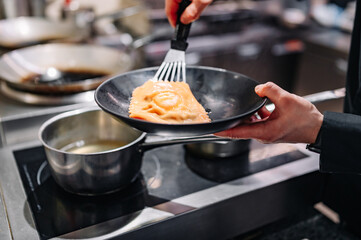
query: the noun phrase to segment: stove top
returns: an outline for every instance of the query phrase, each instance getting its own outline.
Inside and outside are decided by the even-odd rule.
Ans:
[[[237,156],[226,158],[204,159],[195,156],[188,152],[183,145],[163,147],[144,153],[142,171],[136,181],[124,189],[112,194],[92,197],[75,195],[67,192],[57,185],[51,176],[43,147],[35,147],[19,150],[13,152],[35,223],[40,239],[47,239],[59,236],[101,223],[111,223],[113,219],[121,219],[112,226],[108,226],[107,231],[118,229],[132,222],[146,208],[155,208],[177,215],[194,210],[196,208],[176,203],[171,200],[217,186],[222,183],[243,177],[301,159],[307,156],[292,145],[263,145],[253,141],[249,152]],[[166,202],[172,204],[171,208],[164,207]]]

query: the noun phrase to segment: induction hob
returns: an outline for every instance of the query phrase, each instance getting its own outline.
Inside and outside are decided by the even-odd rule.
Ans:
[[[307,155],[291,145],[264,145],[252,142],[250,151],[233,157],[209,159],[200,158],[188,153],[183,145],[164,147],[149,151],[144,155],[142,169],[137,180],[124,189],[111,194],[92,197],[75,195],[67,192],[57,185],[51,176],[43,147],[34,147],[26,149],[17,150],[13,152],[30,207],[40,239],[47,239],[59,236],[101,223],[108,222],[113,219],[121,219],[113,226],[113,230],[118,229],[134,220],[144,208],[154,208],[169,212],[176,215],[194,210],[194,207],[172,202],[172,200],[213,187],[231,180],[247,176],[307,157]],[[172,207],[163,207],[171,202]]]

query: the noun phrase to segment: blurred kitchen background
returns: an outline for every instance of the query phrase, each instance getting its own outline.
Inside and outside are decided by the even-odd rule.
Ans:
[[[355,1],[317,0],[231,0],[225,1],[217,0],[206,9],[199,20],[192,24],[186,56],[186,62],[190,65],[199,65],[223,68],[244,74],[261,83],[272,81],[289,91],[302,96],[322,91],[340,88],[345,84],[347,61],[354,15]],[[163,0],[109,0],[105,1],[87,0],[0,0],[0,53],[5,64],[0,66],[0,121],[2,122],[1,141],[3,145],[28,139],[23,137],[19,139],[12,134],[13,130],[18,131],[18,122],[13,120],[37,117],[76,108],[79,103],[93,101],[93,95],[91,91],[62,96],[28,91],[18,79],[9,81],[7,74],[9,66],[6,54],[16,50],[20,51],[25,47],[33,47],[40,43],[59,42],[92,44],[109,47],[127,56],[127,60],[122,71],[160,65],[169,47],[174,32],[166,19]],[[320,110],[342,111],[343,99],[339,99],[316,104]],[[36,48],[29,54],[30,62],[46,62],[50,59],[56,62],[55,54],[43,55]],[[35,131],[29,119],[24,125],[23,131]],[[11,60],[16,62],[20,59],[13,56]],[[67,59],[66,53],[62,50],[62,56]],[[105,65],[111,60],[103,59]],[[18,66],[23,67],[23,62],[18,62]],[[75,58],[73,54],[69,59]]]
[[[347,58],[355,4],[355,1],[297,0],[274,0],[254,1],[244,0],[224,1],[218,0],[208,7],[199,20],[193,23],[186,58],[188,65],[201,65],[223,68],[247,75],[259,82],[273,81],[289,91],[302,95],[344,87],[347,64]],[[173,30],[169,25],[165,16],[163,0],[109,0],[105,1],[87,0],[0,0],[0,16],[3,20],[25,16],[43,17],[53,21],[71,21],[78,27],[81,41],[109,46],[122,50],[136,52],[137,57],[132,58],[134,68],[160,65],[169,46],[169,40],[172,36]],[[322,111],[327,110],[342,111],[342,100],[324,103],[318,106]],[[3,53],[15,48],[2,48]],[[6,34],[3,30],[0,26],[0,34]]]

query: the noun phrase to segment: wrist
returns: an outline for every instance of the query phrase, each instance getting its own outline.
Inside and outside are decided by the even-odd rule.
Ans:
[[[323,115],[321,114],[317,121],[317,124],[315,128],[314,135],[312,138],[311,143],[309,144],[307,144],[306,149],[317,153],[321,153],[322,134],[322,129]]]
[[[322,149],[321,145],[322,141],[321,132],[321,128],[318,134],[314,143],[308,144],[306,145],[306,149],[308,149],[309,150],[320,154]]]
[[[321,129],[323,122],[323,114],[322,114],[318,112],[316,116],[314,117],[313,118],[313,123],[311,128],[310,126],[311,133],[309,135],[308,141],[306,141],[306,143],[311,144],[315,143],[320,134]]]

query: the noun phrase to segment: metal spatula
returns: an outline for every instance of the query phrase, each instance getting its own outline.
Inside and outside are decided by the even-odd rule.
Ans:
[[[187,6],[192,2],[188,0],[184,0],[180,3],[177,15],[177,24],[175,30],[175,38],[171,42],[171,48],[167,53],[163,62],[157,71],[152,80],[159,81],[181,81],[186,82],[186,75],[185,71],[186,67],[185,58],[185,51],[188,46],[187,40],[189,33],[191,24],[184,25],[180,21],[180,17],[183,12]]]

